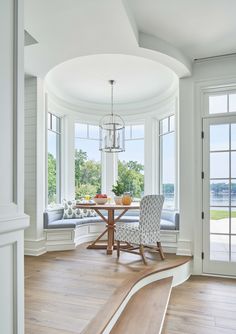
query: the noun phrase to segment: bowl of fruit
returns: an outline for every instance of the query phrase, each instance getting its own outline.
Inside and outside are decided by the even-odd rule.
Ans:
[[[108,199],[106,194],[96,194],[93,199],[94,200],[96,204],[101,205],[106,204]]]

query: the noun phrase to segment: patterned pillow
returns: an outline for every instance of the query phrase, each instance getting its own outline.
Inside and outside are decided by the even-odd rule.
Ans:
[[[97,216],[96,212],[94,211],[96,210],[90,209],[81,209],[83,216],[84,217],[93,217]]]
[[[64,219],[73,219],[75,218],[80,219],[84,217],[83,210],[79,209],[75,207],[76,203],[75,201],[69,201],[63,200],[64,211],[63,218]]]

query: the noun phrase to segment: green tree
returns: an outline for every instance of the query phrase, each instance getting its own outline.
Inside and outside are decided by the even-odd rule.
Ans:
[[[123,183],[125,188],[125,192],[131,192],[132,196],[138,198],[142,196],[144,189],[144,176],[143,172],[144,170],[144,166],[136,161],[129,161],[127,162],[123,161],[119,161],[118,164],[118,172],[119,180]]]
[[[81,170],[84,166],[85,163],[87,159],[87,153],[81,150],[82,149],[78,150],[76,148],[75,153],[75,174],[76,186],[79,186],[81,181]]]
[[[101,191],[101,164],[93,160],[89,160],[86,152],[79,150],[75,150],[75,190],[76,198],[83,197],[86,195],[92,196]]]
[[[56,202],[56,160],[52,154],[50,153],[48,153],[48,203]]]

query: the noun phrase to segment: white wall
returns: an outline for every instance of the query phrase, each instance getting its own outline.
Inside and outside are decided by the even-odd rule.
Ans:
[[[0,58],[1,69],[0,82],[0,112],[1,116],[0,129],[0,182],[1,186],[0,191],[0,333],[7,334],[11,334],[15,333],[24,334],[24,263],[23,258],[24,230],[28,225],[28,218],[24,213],[24,130],[24,76],[23,49],[24,45],[23,4],[23,0],[1,0],[0,5],[0,21],[1,25],[0,34],[0,43],[1,47]]]
[[[43,233],[43,212],[45,208],[45,130],[44,96],[43,83],[39,78],[33,77],[26,77],[25,80],[25,159],[25,197],[25,211],[30,217],[30,225],[25,232],[25,254],[30,255],[38,255],[42,254],[46,251]]]
[[[36,209],[35,211],[37,200],[36,178],[37,176],[36,172],[37,154],[37,144],[36,140],[37,136],[37,77],[25,78],[25,145],[25,151],[24,155],[25,159],[25,168],[24,173],[25,177],[24,192],[24,203],[25,211],[30,217],[30,225],[25,232],[25,238],[34,238],[36,234]]]
[[[181,219],[180,230],[179,253],[192,253],[194,256],[194,273],[202,273],[202,262],[201,258],[202,246],[202,221],[201,217],[202,207],[202,189],[201,182],[202,160],[201,137],[201,126],[203,114],[203,103],[202,99],[204,90],[211,87],[223,87],[229,85],[236,84],[236,56],[225,56],[222,57],[199,61],[194,63],[193,70],[193,76],[189,78],[184,78],[180,80],[180,106],[179,104],[180,124],[180,209]]]

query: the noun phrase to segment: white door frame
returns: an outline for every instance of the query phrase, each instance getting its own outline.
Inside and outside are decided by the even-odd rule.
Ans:
[[[210,260],[210,239],[209,241],[210,232],[210,170],[209,147],[210,141],[210,124],[225,124],[236,123],[236,116],[227,114],[225,117],[218,116],[207,118],[203,118],[203,131],[204,135],[203,142],[203,171],[204,175],[203,180],[203,186],[202,188],[203,192],[202,196],[203,200],[203,211],[204,215],[203,220],[203,229],[202,227],[203,235],[203,265],[202,269],[203,273],[210,274],[233,276],[236,276],[236,262],[232,262],[216,261]]]

